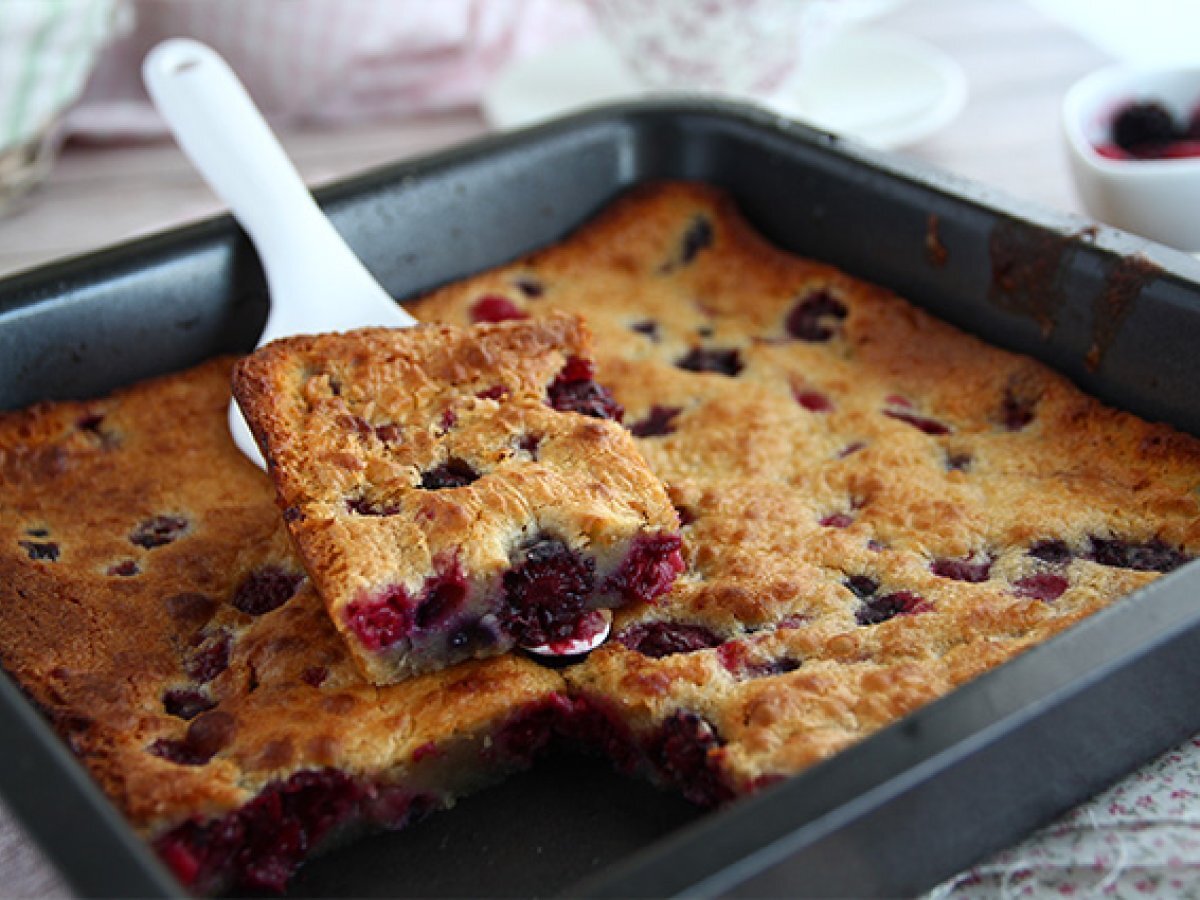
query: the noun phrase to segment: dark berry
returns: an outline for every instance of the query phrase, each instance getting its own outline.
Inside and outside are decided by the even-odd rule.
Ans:
[[[375,652],[394,645],[410,633],[413,625],[413,614],[411,598],[403,586],[397,585],[385,589],[370,599],[356,600],[347,605],[345,615],[347,624],[367,650]]]
[[[1037,573],[1014,581],[1014,589],[1016,594],[1021,597],[1049,602],[1055,600],[1063,594],[1069,585],[1068,579],[1061,575],[1053,573]]]
[[[785,327],[788,334],[795,339],[811,342],[825,342],[832,338],[843,320],[847,319],[848,311],[846,305],[823,289],[802,298],[788,314],[785,321]]]
[[[730,377],[735,377],[745,368],[738,349],[706,348],[694,348],[675,362],[678,367],[685,370],[695,372],[710,372],[724,375]]]
[[[209,710],[216,706],[216,701],[200,691],[191,689],[174,689],[164,693],[162,699],[164,710],[170,715],[186,720],[192,719],[201,713]]]
[[[181,765],[203,765],[230,743],[236,730],[236,720],[228,713],[218,710],[211,710],[199,714],[191,721],[183,740],[160,739],[149,747],[151,753]]]
[[[347,498],[346,505],[348,510],[358,515],[372,517],[379,517],[392,516],[398,514],[401,508],[398,503],[393,503],[365,497]]]
[[[544,294],[545,288],[542,282],[531,276],[522,276],[515,279],[514,283],[524,296],[531,299],[535,299],[540,297]]]
[[[682,540],[678,534],[642,534],[635,539],[626,557],[611,576],[605,581],[604,590],[617,592],[625,600],[633,602],[649,602],[669,590],[678,575],[685,567],[682,555]]]
[[[1115,115],[1112,124],[1112,141],[1120,148],[1136,156],[1154,153],[1159,148],[1182,136],[1181,131],[1172,114],[1160,102],[1134,102],[1122,107]]]
[[[1105,539],[1095,537],[1091,538],[1091,550],[1088,558],[1102,565],[1139,571],[1152,571],[1167,573],[1191,561],[1192,557],[1156,538],[1144,543],[1134,543],[1118,539]]]
[[[531,433],[525,433],[518,438],[515,445],[518,450],[528,453],[536,460],[543,437],[542,435]]]
[[[658,322],[651,320],[644,320],[630,325],[629,328],[633,331],[647,336],[651,341],[658,342],[660,338],[659,327]]]
[[[594,561],[573,551],[557,539],[541,538],[520,551],[512,567],[503,577],[505,606],[501,614],[501,621],[506,631],[522,645],[533,646],[569,639],[573,635],[576,622],[585,610],[585,605],[595,586]]]
[[[616,636],[616,640],[631,650],[652,658],[660,658],[681,653],[689,653],[718,646],[723,643],[723,639],[704,626],[666,621],[652,621],[632,625],[624,629]]]
[[[837,459],[843,459],[863,450],[866,446],[866,443],[861,441],[856,441],[843,448],[837,455]]]
[[[231,601],[235,608],[249,615],[258,616],[275,610],[293,597],[304,579],[303,575],[287,571],[277,566],[267,566],[251,571],[238,586]]]
[[[899,591],[894,593],[874,597],[864,601],[856,613],[856,619],[859,625],[867,626],[881,623],[900,615],[910,615],[928,611],[933,607],[918,594],[908,591]]]
[[[903,409],[884,409],[884,415],[910,425],[929,435],[944,435],[950,433],[951,429],[944,424],[934,419],[918,415]]]
[[[722,777],[715,751],[724,744],[713,725],[694,713],[678,711],[664,721],[656,738],[651,741],[648,752],[660,772],[668,781],[681,789],[685,798],[698,805],[709,806],[731,799],[734,795]]]
[[[867,599],[874,595],[879,589],[879,582],[875,579],[869,576],[860,574],[851,576],[843,583],[854,595],[860,599]]]
[[[1000,413],[1000,420],[1007,431],[1019,431],[1031,423],[1035,417],[1036,399],[1020,398],[1010,391],[1006,391],[1002,401]]]
[[[422,473],[420,487],[426,490],[435,490],[456,488],[469,485],[479,479],[480,475],[468,462],[459,458],[451,458],[446,462],[439,465]]]
[[[184,670],[193,681],[203,684],[211,681],[228,668],[231,654],[232,638],[227,632],[221,631],[204,643],[185,661]]]
[[[43,542],[20,540],[17,544],[25,550],[31,560],[55,562],[59,557],[60,549],[58,544],[54,542]]]
[[[940,577],[972,583],[978,583],[988,580],[992,563],[992,559],[988,556],[981,559],[968,558],[964,559],[938,559],[933,561],[930,566],[930,570],[936,575]]]
[[[509,389],[503,385],[494,385],[482,391],[477,392],[476,397],[481,399],[496,400],[500,400],[509,393]]]
[[[369,824],[396,828],[420,813],[420,797],[405,793],[403,802],[392,785],[361,787],[340,771],[329,769],[299,771],[284,782],[271,784],[248,803],[218,819],[202,822],[190,819],[155,840],[154,849],[186,887],[199,887],[220,874],[230,874],[238,891],[282,893],[291,875],[314,847],[341,824],[359,812]]]
[[[851,514],[843,512],[838,512],[827,515],[820,519],[819,523],[822,527],[839,528],[846,528],[851,526],[854,522],[854,518]]]
[[[112,565],[106,570],[106,574],[110,576],[121,577],[129,577],[136,576],[141,571],[135,560],[125,560]]]
[[[794,671],[801,667],[801,662],[795,658],[786,656],[764,662],[748,662],[742,669],[743,677],[751,679],[769,677]]]
[[[420,629],[441,628],[448,620],[459,614],[468,594],[469,584],[458,565],[453,565],[448,570],[429,577],[417,602],[415,617],[415,626]]]
[[[970,453],[963,451],[955,451],[951,452],[947,452],[945,459],[945,466],[948,471],[969,471],[972,465],[973,459]]]
[[[685,527],[692,524],[697,520],[697,516],[694,510],[687,506],[681,505],[675,505],[674,508],[678,516],[681,527]]]
[[[547,403],[556,410],[574,412],[594,418],[609,419],[620,422],[625,411],[608,390],[594,381],[594,364],[589,360],[579,357],[570,357],[556,378],[547,389]]]
[[[1034,544],[1027,550],[1030,556],[1052,565],[1064,565],[1070,561],[1073,555],[1072,551],[1065,541],[1058,540],[1045,540]]]
[[[712,225],[706,217],[697,216],[690,223],[682,238],[679,256],[680,262],[685,265],[690,264],[702,250],[712,245],[714,237]]]
[[[682,411],[682,407],[653,405],[646,418],[630,425],[629,430],[635,436],[643,438],[668,435],[676,431],[674,420]]]
[[[395,423],[384,423],[376,426],[374,430],[377,438],[384,444],[393,446],[398,445],[402,442],[403,434],[403,430],[401,426]]]
[[[129,535],[129,540],[136,545],[149,549],[163,546],[177,539],[188,528],[188,520],[179,516],[159,515],[146,520],[139,524]]]
[[[470,319],[472,324],[487,323],[495,323],[510,320],[526,319],[530,316],[507,297],[493,295],[488,295],[477,300],[470,308]]]

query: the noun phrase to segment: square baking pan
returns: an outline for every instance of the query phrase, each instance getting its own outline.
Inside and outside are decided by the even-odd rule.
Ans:
[[[602,761],[559,755],[404,832],[367,838],[307,864],[291,884],[296,896],[416,896],[913,895],[1013,842],[1200,728],[1200,566],[1189,565],[806,772],[724,810],[701,814],[677,797],[613,774]],[[752,109],[717,102],[675,101],[609,107],[379,170],[317,192],[339,229],[393,296],[404,299],[560,239],[634,183],[662,178],[703,180],[729,190],[751,222],[774,243],[876,282],[992,343],[1037,357],[1110,404],[1200,435],[1200,265],[1189,257],[1086,222],[1014,202],[985,188]],[[136,380],[193,365],[215,354],[250,349],[266,315],[264,279],[250,244],[227,216],[0,281],[0,409],[46,400],[96,396]],[[0,792],[78,892],[96,896],[179,896],[178,888],[8,677],[0,677]]]

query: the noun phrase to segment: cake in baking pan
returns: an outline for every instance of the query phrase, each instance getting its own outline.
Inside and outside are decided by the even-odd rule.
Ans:
[[[274,342],[238,364],[233,388],[276,481],[287,527],[332,618],[368,679],[383,685],[471,658],[505,653],[517,645],[543,647],[585,640],[606,625],[597,611],[635,601],[649,602],[669,589],[683,565],[677,513],[628,432],[617,421],[622,410],[595,379],[586,328],[578,317],[556,313],[541,319],[516,319],[464,328],[430,325],[407,329],[375,329]]]
[[[1200,542],[1200,443],[1100,404],[1045,367],[953,329],[883,289],[770,246],[742,221],[729,198],[707,186],[673,183],[639,187],[560,244],[434,292],[412,306],[425,330],[297,340],[244,367],[251,406],[288,411],[261,429],[285,500],[281,514],[271,480],[242,457],[226,433],[231,360],[219,360],[91,402],[50,404],[0,416],[0,658],[131,822],[193,890],[281,888],[302,859],[364,828],[398,827],[564,743],[588,748],[699,803],[722,803],[809,767],[1192,559]],[[518,497],[538,497],[584,455],[609,447],[621,460],[612,469],[583,462],[590,478],[626,471],[629,481],[595,493],[560,487],[574,521],[607,533],[615,519],[681,539],[678,577],[659,597],[622,597],[609,640],[589,654],[548,667],[518,650],[377,686],[344,636],[355,595],[330,615],[320,595],[356,585],[371,597],[394,578],[350,573],[399,550],[393,525],[429,548],[400,582],[411,622],[439,620],[428,573],[456,572],[436,541],[459,542],[460,571],[525,571],[585,546],[571,525],[495,526]],[[455,390],[423,385],[415,361],[477,341],[497,348],[463,365]],[[612,419],[551,409],[547,387],[562,378],[605,408],[623,407],[625,436]],[[457,632],[449,624],[428,645],[447,654]],[[408,374],[372,383],[384,357]],[[418,414],[400,399],[436,395]],[[654,477],[629,464],[633,444]],[[463,628],[483,609],[463,601]]]

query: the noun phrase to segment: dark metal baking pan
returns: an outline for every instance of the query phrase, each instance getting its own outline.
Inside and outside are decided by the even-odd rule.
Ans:
[[[821,765],[759,796],[702,817],[677,798],[612,774],[602,763],[562,756],[406,831],[367,839],[308,864],[292,885],[296,895],[413,896],[582,894],[605,897],[692,894],[897,896],[918,892],[1028,833],[1200,727],[1199,566],[1188,566]],[[1119,233],[1014,202],[991,191],[743,107],[704,101],[615,106],[374,172],[318,192],[339,229],[394,296],[406,298],[561,238],[633,183],[660,178],[699,179],[731,190],[749,219],[775,243],[876,281],[990,342],[1039,357],[1109,403],[1200,434],[1200,356],[1192,347],[1200,331],[1200,267],[1190,258]],[[250,246],[229,219],[223,218],[41,269],[0,283],[0,409],[46,399],[93,396],[140,378],[186,367],[216,353],[250,348],[265,314],[263,277]],[[6,800],[77,890],[88,895],[173,895],[176,888],[10,682],[0,679],[0,731],[7,751],[0,784]]]

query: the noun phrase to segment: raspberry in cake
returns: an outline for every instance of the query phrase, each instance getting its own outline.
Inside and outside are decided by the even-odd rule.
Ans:
[[[619,421],[622,410],[596,378],[586,329],[580,318],[560,313],[538,318],[513,316],[468,328],[429,325],[405,330],[379,329],[279,341],[246,358],[235,371],[234,390],[276,482],[288,528],[332,619],[370,680],[387,684],[471,658],[497,655],[518,646],[570,645],[595,631],[595,610],[651,601],[668,590],[683,566],[677,518],[664,489]],[[488,297],[486,309],[504,308],[503,297]]]

